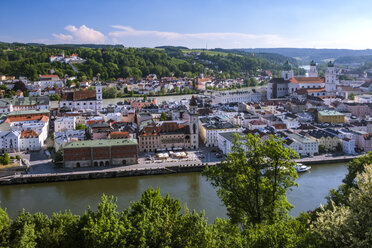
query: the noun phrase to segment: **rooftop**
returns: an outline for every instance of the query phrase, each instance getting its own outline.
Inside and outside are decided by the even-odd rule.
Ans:
[[[338,116],[342,115],[343,117],[343,114],[337,111],[331,110],[324,110],[317,112],[321,115],[326,116]]]
[[[64,149],[75,148],[88,148],[92,147],[95,148],[99,147],[118,146],[134,145],[138,145],[138,144],[136,139],[108,139],[104,140],[94,140],[78,141],[67,143],[64,147]]]

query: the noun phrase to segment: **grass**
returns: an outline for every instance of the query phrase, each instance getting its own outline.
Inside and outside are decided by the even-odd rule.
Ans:
[[[14,168],[20,167],[20,165],[17,161],[17,163],[11,163],[7,165],[4,165],[0,164],[0,171],[2,170]]]

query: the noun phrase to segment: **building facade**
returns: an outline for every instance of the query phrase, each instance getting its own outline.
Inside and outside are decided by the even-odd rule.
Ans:
[[[64,167],[68,168],[72,168],[106,166],[115,166],[136,164],[138,160],[138,145],[137,140],[131,139],[109,139],[105,140],[95,140],[77,141],[71,142],[63,146],[64,163]]]

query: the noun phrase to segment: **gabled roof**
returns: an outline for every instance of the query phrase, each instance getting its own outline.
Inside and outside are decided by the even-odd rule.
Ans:
[[[324,83],[325,81],[326,80],[322,77],[295,77],[288,80],[292,83]]]

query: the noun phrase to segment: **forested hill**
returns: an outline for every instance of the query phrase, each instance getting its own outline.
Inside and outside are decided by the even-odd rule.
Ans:
[[[255,49],[239,49],[246,52],[255,53],[271,53],[280,54],[284,56],[291,57],[298,59],[301,63],[307,63],[313,60],[320,63],[326,60],[333,60],[337,59],[341,57],[350,56],[357,56],[372,55],[372,49],[361,50],[341,49],[324,49],[302,48],[257,48]]]
[[[125,78],[131,76],[138,79],[149,74],[155,74],[159,77],[175,75],[177,77],[183,76],[194,77],[198,76],[202,73],[223,78],[230,78],[256,75],[265,70],[270,70],[277,75],[282,68],[282,63],[287,59],[284,56],[271,54],[265,55],[252,54],[227,50],[226,51],[210,50],[191,50],[184,47],[140,48],[126,48],[122,46],[98,45],[52,45],[32,44],[10,43],[0,43],[0,74],[16,76],[25,76],[32,80],[36,80],[39,74],[49,74],[52,68],[58,76],[63,77],[67,74],[70,76],[77,76],[80,80],[84,78],[89,79],[99,74],[102,80],[115,79],[121,77]],[[58,55],[63,52],[67,57],[74,53],[87,61],[85,63],[73,65],[79,70],[78,76],[72,69],[70,65],[57,62],[50,63],[48,58],[52,55]]]

